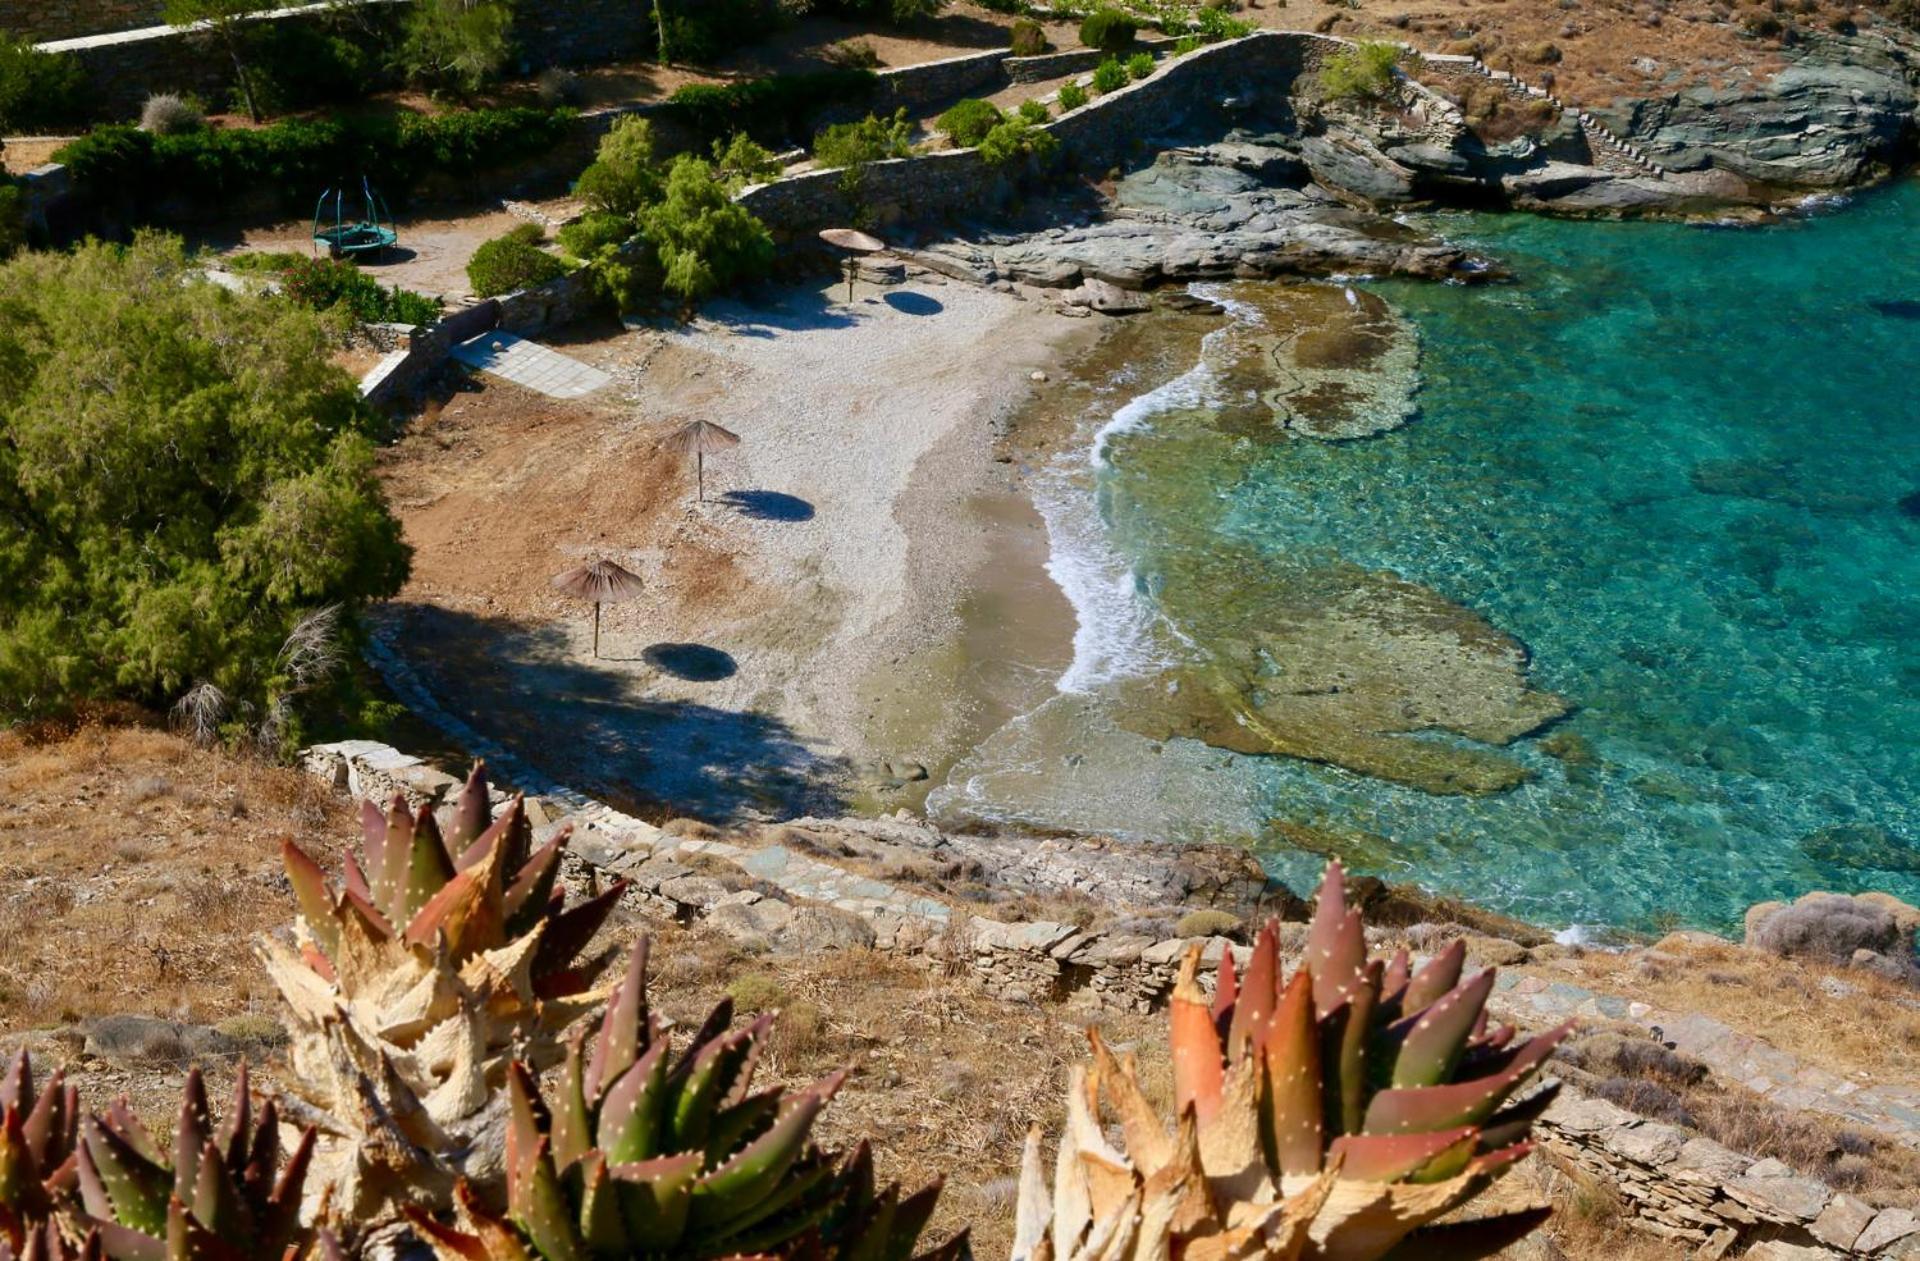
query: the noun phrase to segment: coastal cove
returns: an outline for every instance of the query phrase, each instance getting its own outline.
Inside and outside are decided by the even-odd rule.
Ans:
[[[1920,220],[1920,185],[1909,180],[1766,227],[1581,222],[1458,213],[1409,217],[1413,226],[1501,261],[1516,279],[1490,288],[1403,281],[1195,286],[1227,315],[1161,312],[1135,318],[1058,385],[1016,432],[1070,435],[1021,454],[1053,547],[1048,566],[1079,618],[1071,665],[962,757],[927,800],[936,820],[1195,840],[1252,839],[1272,873],[1299,885],[1326,856],[1554,927],[1734,926],[1749,903],[1821,888],[1920,894],[1920,740],[1912,731],[1920,625],[1920,405],[1909,390],[1920,267],[1906,246]],[[1315,348],[1296,333],[1341,307],[1354,317]],[[1384,431],[1370,438],[1312,431],[1329,411]],[[1417,386],[1390,328],[1398,320],[1418,342]]]

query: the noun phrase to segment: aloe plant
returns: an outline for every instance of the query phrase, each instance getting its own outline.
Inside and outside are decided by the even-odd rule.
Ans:
[[[1117,1059],[1092,1032],[1093,1066],[1074,1069],[1051,1197],[1042,1173],[1038,1131],[1029,1136],[1019,1196],[1014,1261],[1119,1261],[1167,1256],[1371,1261],[1403,1246],[1423,1259],[1488,1256],[1539,1225],[1547,1210],[1536,1206],[1450,1225],[1428,1225],[1476,1197],[1531,1150],[1526,1135],[1557,1089],[1554,1083],[1516,1102],[1513,1096],[1540,1068],[1571,1025],[1519,1042],[1511,1027],[1489,1029],[1485,1005],[1495,979],[1491,969],[1462,982],[1464,947],[1457,941],[1416,971],[1404,949],[1390,960],[1368,959],[1360,914],[1346,907],[1344,873],[1336,863],[1327,868],[1301,966],[1284,983],[1274,925],[1260,932],[1243,977],[1224,956],[1212,998],[1199,986],[1200,948],[1190,951],[1175,982],[1169,1019],[1176,1121],[1169,1129],[1143,1095],[1132,1058]],[[1125,1150],[1110,1144],[1099,1122],[1103,1099],[1121,1124]]]
[[[49,1240],[39,1230],[50,1218],[58,1202],[74,1184],[74,1159],[79,1123],[78,1090],[66,1083],[63,1071],[55,1070],[41,1090],[35,1091],[30,1057],[24,1049],[18,1052],[0,1082],[0,1245],[21,1258],[29,1251],[29,1236],[41,1234],[34,1248],[59,1247],[57,1236]]]
[[[302,1187],[315,1143],[313,1129],[306,1129],[281,1168],[278,1115],[271,1100],[254,1112],[244,1063],[226,1117],[216,1128],[198,1068],[188,1074],[169,1159],[121,1098],[103,1114],[85,1118],[75,1159],[81,1227],[111,1261],[281,1261],[296,1254],[306,1241],[299,1217]]]
[[[560,1060],[563,1031],[606,998],[593,984],[606,960],[580,957],[624,890],[624,882],[570,906],[557,880],[568,833],[563,829],[537,851],[520,797],[493,819],[484,765],[476,765],[454,804],[444,833],[429,808],[412,811],[398,795],[384,811],[369,801],[361,806],[362,846],[343,855],[343,884],[330,886],[319,863],[288,841],[283,860],[300,909],[297,950],[268,938],[260,946],[263,962],[290,1008],[291,1064],[286,1110],[320,1128],[309,1207],[323,1196],[342,1218],[368,1227],[395,1218],[402,1203],[447,1206],[455,1179],[465,1177],[495,1195],[505,1174],[500,1155],[507,1062],[516,1056],[542,1068]]]
[[[619,1261],[624,1258],[795,1255],[908,1261],[936,1205],[939,1183],[903,1198],[895,1185],[876,1192],[870,1151],[863,1142],[844,1160],[822,1151],[809,1140],[816,1118],[845,1080],[842,1071],[789,1098],[778,1088],[754,1091],[750,1081],[775,1017],[768,1014],[734,1031],[731,1000],[722,1000],[678,1057],[645,1001],[647,942],[637,945],[589,1052],[584,1032],[573,1040],[551,1096],[543,1094],[526,1064],[514,1064],[510,1087],[512,1116],[507,1135],[507,1216],[493,1216],[462,1186],[458,1228],[417,1210],[408,1214],[443,1261]],[[951,1261],[964,1247],[964,1235],[923,1257]]]

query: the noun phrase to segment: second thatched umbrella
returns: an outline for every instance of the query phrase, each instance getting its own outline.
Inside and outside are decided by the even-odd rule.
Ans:
[[[594,615],[593,655],[597,659],[600,630],[600,612],[602,603],[627,601],[643,593],[643,582],[638,576],[609,560],[600,559],[552,578],[553,585],[563,592],[593,603]]]
[[[696,420],[678,429],[665,440],[662,447],[683,457],[691,456],[696,460],[699,502],[704,502],[704,459],[707,454],[715,454],[740,444],[740,436],[727,429],[706,420]]]

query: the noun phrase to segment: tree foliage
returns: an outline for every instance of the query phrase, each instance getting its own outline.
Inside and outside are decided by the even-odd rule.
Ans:
[[[163,20],[177,28],[204,26],[228,57],[233,67],[236,91],[241,104],[253,121],[260,121],[262,114],[256,94],[247,41],[250,15],[275,7],[274,0],[165,0],[162,9]]]
[[[651,123],[643,118],[629,115],[616,121],[599,143],[595,159],[577,179],[574,190],[592,212],[630,216],[661,196],[661,180],[655,168],[655,147]]]
[[[0,267],[0,719],[58,711],[82,700],[116,696],[165,705],[195,687],[217,689],[230,706],[283,712],[293,694],[313,684],[315,653],[289,648],[290,636],[322,610],[392,595],[407,576],[408,551],[374,477],[370,416],[351,379],[329,359],[334,333],[322,316],[283,300],[239,295],[193,279],[178,241],[144,233],[129,248],[90,243],[69,254],[25,254]]]
[[[726,187],[706,161],[685,154],[674,161],[668,172],[663,199],[642,215],[643,232],[658,258],[663,288],[689,301],[702,298],[736,283],[765,273],[773,261],[774,245],[767,228],[745,208],[733,202]]]
[[[936,121],[936,128],[948,134],[956,148],[968,148],[977,146],[993,128],[1003,120],[1002,112],[990,102],[982,99],[969,98],[961,100],[941,114]]]
[[[1365,42],[1338,50],[1327,58],[1318,75],[1318,87],[1328,100],[1354,99],[1371,100],[1383,98],[1391,91],[1402,50],[1393,44],[1382,42]]]
[[[512,6],[504,0],[416,0],[407,17],[396,61],[409,79],[438,92],[469,96],[496,75],[511,51]]]
[[[518,291],[556,279],[569,270],[563,261],[538,247],[544,235],[537,225],[522,224],[499,237],[485,242],[476,249],[465,268],[475,295],[486,297]]]
[[[31,134],[70,126],[85,113],[86,78],[83,69],[70,54],[51,54],[40,51],[29,40],[13,38],[0,30],[0,134]]]
[[[26,199],[21,187],[0,176],[0,262],[4,262],[24,247],[26,240]]]
[[[1059,141],[1054,135],[1023,115],[1015,115],[1007,118],[989,131],[979,145],[980,156],[991,166],[1001,166],[1011,162],[1030,158],[1044,165],[1058,152]]]
[[[773,153],[743,132],[735,132],[726,142],[715,141],[712,149],[715,174],[728,188],[731,193],[736,193],[748,186],[768,182],[779,177],[783,168]]]

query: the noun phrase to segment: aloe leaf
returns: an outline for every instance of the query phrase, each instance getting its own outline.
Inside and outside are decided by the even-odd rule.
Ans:
[[[22,1048],[16,1052],[9,1064],[4,1076],[0,1076],[0,1109],[11,1108],[24,1108],[28,1100],[34,1097],[32,1072],[30,1058],[26,1050]]]
[[[1227,1038],[1228,1059],[1238,1059],[1250,1044],[1260,1044],[1279,1001],[1281,991],[1277,931],[1270,920],[1256,937],[1242,990],[1233,1010]]]
[[[817,1088],[799,1095],[769,1130],[718,1169],[700,1179],[694,1187],[690,1226],[699,1234],[720,1227],[771,1194],[804,1153],[811,1127],[828,1097]]]
[[[582,1239],[588,1251],[596,1255],[622,1257],[631,1253],[633,1245],[602,1153],[594,1151],[585,1154],[568,1177],[578,1180],[579,1219]]]
[[[510,1209],[513,1218],[546,1261],[586,1261],[568,1214],[566,1199],[544,1140],[539,1140],[523,1167],[520,1201]]]
[[[611,1165],[610,1170],[625,1222],[639,1252],[668,1250],[680,1242],[688,1222],[694,1183],[700,1169],[700,1156],[690,1153],[638,1163]]]
[[[1405,1180],[1440,1155],[1464,1143],[1470,1153],[1477,1130],[1467,1126],[1421,1134],[1371,1135],[1348,1135],[1335,1139],[1328,1152],[1329,1163],[1337,1161],[1341,1178],[1355,1181],[1389,1183]]]
[[[263,1235],[277,1251],[295,1238],[300,1228],[300,1215],[303,1187],[315,1148],[317,1135],[315,1127],[310,1125],[304,1129],[279,1176],[267,1201],[260,1226]],[[268,1123],[269,1106],[262,1116],[263,1127]],[[261,1168],[271,1172],[273,1166],[269,1162]]]
[[[396,792],[389,805],[384,843],[378,857],[370,851],[367,855],[376,903],[392,922],[404,923],[409,917],[406,905],[408,875],[414,844],[414,817],[404,797]]]
[[[397,897],[393,912],[394,922],[409,922],[456,875],[437,831],[429,808],[423,807],[411,831],[403,889]]]
[[[778,1113],[784,1092],[778,1087],[774,1087],[724,1108],[717,1114],[707,1136],[705,1155],[708,1165],[719,1165],[745,1144],[762,1134]]]
[[[559,859],[567,841],[564,828],[537,851],[515,875],[505,895],[504,906],[510,935],[518,935],[528,930],[541,916],[553,891],[559,868]]]
[[[655,1040],[641,1059],[615,1081],[600,1105],[597,1140],[612,1164],[628,1164],[645,1161],[660,1154],[665,1145],[665,1109],[670,1089],[667,1070],[667,1041],[663,1038]]]
[[[1485,1121],[1514,1089],[1538,1068],[1558,1043],[1571,1031],[1571,1022],[1536,1037],[1521,1047],[1505,1069],[1489,1076],[1443,1085],[1389,1089],[1377,1093],[1367,1106],[1363,1132],[1375,1134],[1421,1132],[1475,1124]]]
[[[899,1202],[894,1212],[893,1227],[882,1261],[910,1261],[915,1245],[929,1223],[936,1208],[943,1185],[943,1178],[937,1180]]]
[[[110,1220],[95,1218],[89,1222],[90,1232],[97,1237],[99,1248],[113,1261],[166,1261],[168,1254],[167,1241],[163,1238],[138,1231]]]
[[[1303,967],[1294,974],[1268,1027],[1263,1055],[1267,1079],[1268,1108],[1263,1137],[1272,1152],[1275,1166],[1285,1176],[1310,1176],[1319,1173],[1322,1164],[1324,1088],[1321,1068],[1319,1034],[1315,1019],[1311,977]]]
[[[1192,1108],[1201,1123],[1206,1123],[1220,1110],[1224,1080],[1222,1052],[1207,1000],[1195,980],[1201,951],[1197,945],[1190,948],[1177,976],[1169,1006],[1169,1044],[1171,1049],[1176,1113]],[[1251,993],[1243,995],[1243,1002],[1251,1001]]]
[[[647,1019],[646,987],[649,941],[643,935],[630,953],[626,972],[609,1002],[585,1077],[584,1087],[587,1097],[598,1100],[604,1088],[626,1071],[636,1060],[639,1052],[640,1032]]]
[[[587,946],[628,888],[629,882],[618,879],[599,895],[570,907],[549,921],[537,948],[533,971],[536,977],[562,969]]]
[[[807,1155],[791,1169],[775,1190],[725,1223],[704,1232],[702,1238],[718,1251],[730,1254],[765,1246],[765,1236],[757,1231],[751,1244],[741,1241],[739,1237],[764,1223],[771,1223],[778,1217],[782,1226],[794,1219],[820,1220],[816,1214],[844,1207],[856,1198],[843,1181],[837,1186],[832,1180],[833,1166],[815,1152]]]
[[[1216,972],[1216,981],[1211,1012],[1217,1031],[1224,1040],[1231,1021],[1239,990],[1233,951],[1223,951]]]
[[[590,1116],[583,1084],[584,1069],[581,1062],[583,1030],[571,1040],[560,1076],[552,1109],[550,1132],[556,1166],[563,1172],[586,1155],[593,1147]]]
[[[332,953],[338,950],[338,933],[333,916],[337,905],[328,888],[324,872],[314,860],[289,839],[282,842],[282,861],[302,917],[323,950]]]
[[[250,1086],[248,1065],[243,1058],[237,1067],[234,1097],[213,1137],[223,1160],[236,1170],[244,1169],[247,1163],[248,1147],[252,1127]]]
[[[38,1180],[37,1162],[24,1134],[23,1120],[18,1108],[8,1105],[0,1117],[0,1213],[19,1205],[30,1196]]]
[[[1402,1001],[1401,1010],[1406,1013],[1416,1013],[1431,1005],[1457,986],[1463,971],[1466,953],[1465,940],[1457,938],[1446,946],[1411,978]]]
[[[82,1125],[84,1141],[100,1183],[112,1204],[108,1216],[146,1234],[163,1235],[167,1228],[167,1205],[171,1194],[172,1172],[141,1155],[132,1141],[90,1117]]]
[[[705,1148],[706,1137],[725,1091],[746,1051],[749,1033],[741,1032],[714,1038],[695,1050],[685,1072],[673,1083],[677,1087],[667,1117],[673,1149],[685,1151]]]
[[[203,1148],[210,1141],[211,1121],[202,1076],[198,1068],[192,1068],[186,1077],[174,1144],[173,1194],[188,1204],[192,1205],[198,1180],[198,1164]]]
[[[487,829],[491,820],[491,803],[485,764],[483,760],[475,762],[455,802],[449,830],[444,839],[449,858],[455,858]]]
[[[1561,1091],[1561,1082],[1551,1080],[1525,1099],[1508,1105],[1493,1114],[1481,1127],[1480,1145],[1485,1150],[1495,1150],[1521,1141],[1526,1138],[1533,1124],[1550,1107]]]
[[[1400,1049],[1393,1068],[1392,1085],[1398,1087],[1434,1085],[1447,1080],[1457,1066],[1494,986],[1494,972],[1489,969],[1455,988],[1425,1010],[1405,1017],[1403,1029],[1396,1027]]]
[[[490,825],[466,846],[457,856],[454,863],[457,872],[465,873],[476,867],[498,848],[502,851],[503,857],[512,857],[507,853],[516,820],[523,809],[520,799],[515,798]],[[521,864],[509,861],[501,864],[502,873],[518,869]]]
[[[257,1224],[232,1178],[220,1160],[217,1149],[209,1142],[203,1149],[197,1164],[198,1176],[189,1205],[192,1215],[198,1223],[233,1246],[243,1249],[254,1236]]]
[[[861,1221],[854,1224],[849,1239],[843,1242],[840,1250],[842,1261],[882,1261],[889,1250],[892,1238],[897,1207],[897,1188],[890,1186],[877,1200]]]

